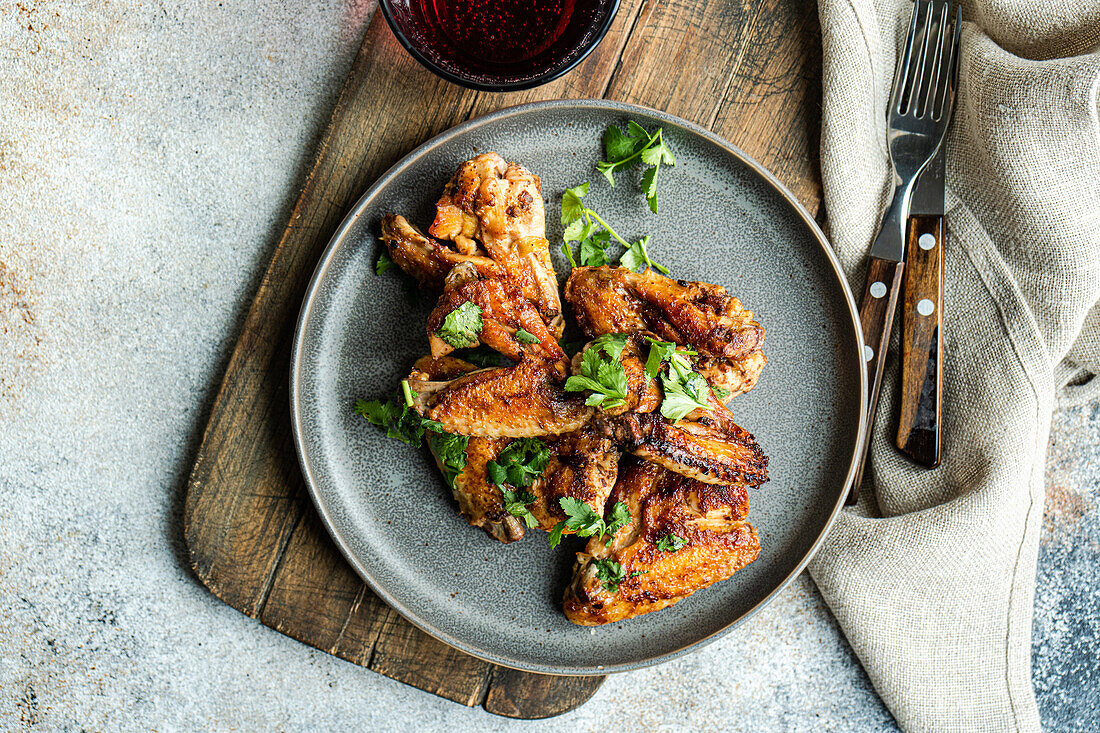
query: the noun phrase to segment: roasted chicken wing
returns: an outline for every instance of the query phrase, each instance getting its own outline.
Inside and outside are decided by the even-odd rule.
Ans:
[[[550,321],[560,316],[561,310],[557,280],[549,254],[549,244],[545,237],[545,218],[540,178],[517,163],[508,164],[498,154],[490,152],[479,155],[463,163],[447,185],[436,206],[437,215],[428,232],[434,237],[452,241],[460,253],[471,254],[478,252],[480,244],[529,299],[536,303],[546,320]]]
[[[614,534],[609,548],[601,538],[590,538],[584,552],[578,553],[572,581],[564,595],[564,612],[573,623],[590,626],[615,622],[665,608],[699,590],[727,578],[757,558],[760,544],[755,530],[746,520],[748,510],[747,489],[741,485],[723,486],[694,481],[649,462],[627,458],[607,504],[622,501],[628,506],[632,520]]]
[[[765,330],[743,306],[721,286],[698,282],[673,280],[648,269],[640,274],[621,267],[580,267],[573,270],[565,286],[565,299],[571,304],[582,331],[590,337],[611,333],[649,332],[661,339],[692,347],[699,352],[698,369],[712,384],[728,390],[732,395],[746,392],[754,386],[766,361],[761,350],[764,340]]]
[[[483,369],[449,380],[432,380],[430,375],[414,368],[408,379],[410,387],[417,394],[413,407],[423,416],[440,423],[446,432],[477,437],[531,437],[562,434],[578,429],[590,420],[594,409],[585,405],[582,396],[564,391],[554,363],[525,353],[520,363],[514,366]]]

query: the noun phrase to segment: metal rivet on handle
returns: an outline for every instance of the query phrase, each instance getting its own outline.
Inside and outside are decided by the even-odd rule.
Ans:
[[[864,354],[865,362],[870,361],[874,356],[874,351],[870,345],[864,345]]]
[[[876,298],[881,298],[887,294],[887,286],[882,281],[876,281],[871,285],[870,290],[871,295]]]
[[[929,233],[923,233],[918,239],[918,244],[922,250],[930,250],[934,248],[936,243],[936,240],[933,234]]]
[[[922,299],[917,304],[916,308],[918,313],[923,316],[931,315],[935,309],[934,303],[928,299]]]

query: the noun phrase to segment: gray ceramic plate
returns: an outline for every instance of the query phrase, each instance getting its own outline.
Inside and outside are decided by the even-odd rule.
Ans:
[[[471,654],[509,667],[554,674],[589,674],[638,668],[683,654],[748,618],[802,570],[841,506],[862,424],[864,384],[861,340],[853,300],[823,235],[789,192],[760,165],[713,134],[668,114],[629,105],[594,100],[538,103],[504,110],[448,130],[404,157],[369,189],[342,224],[321,260],[305,298],[294,346],[291,382],[293,424],[304,475],[321,516],[342,552],[375,592],[421,629]],[[629,239],[651,234],[650,254],[679,277],[723,284],[756,314],[767,331],[768,365],[755,391],[731,401],[731,409],[769,455],[771,481],[750,495],[750,520],[758,528],[762,549],[758,560],[732,577],[665,610],[618,624],[592,629],[575,626],[565,619],[559,604],[580,539],[551,550],[545,534],[532,530],[523,541],[503,546],[463,521],[426,451],[396,442],[351,411],[355,399],[387,395],[427,348],[425,323],[431,304],[409,305],[398,272],[375,276],[380,216],[395,211],[426,228],[439,192],[460,162],[487,149],[524,164],[542,177],[548,228],[560,276],[569,271],[558,250],[560,192],[583,181],[593,182],[587,201]],[[613,190],[594,169],[604,128],[631,118],[650,128],[662,126],[678,165],[660,172],[660,215],[651,215],[638,188],[639,168],[621,175]]]

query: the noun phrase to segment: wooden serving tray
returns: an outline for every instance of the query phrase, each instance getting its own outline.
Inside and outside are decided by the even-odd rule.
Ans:
[[[591,57],[564,78],[534,90],[505,94],[470,91],[444,82],[417,65],[396,42],[379,13],[375,13],[333,113],[309,175],[249,311],[210,416],[188,485],[184,529],[195,573],[218,598],[272,628],[319,649],[450,700],[513,718],[544,718],[569,711],[593,696],[605,677],[559,677],[514,671],[471,657],[423,633],[377,598],[345,562],[322,527],[305,490],[291,436],[288,401],[288,374],[293,331],[306,286],[319,257],[344,214],[369,184],[405,153],[443,129],[499,108],[541,99],[603,97],[664,109],[717,132],[771,168],[813,213],[820,207],[820,189],[816,169],[820,57],[817,14],[814,0],[624,0],[610,32]]]

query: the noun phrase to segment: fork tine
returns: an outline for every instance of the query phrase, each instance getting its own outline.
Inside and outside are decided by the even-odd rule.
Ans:
[[[911,91],[904,109],[904,114],[919,116],[919,111],[923,98],[928,87],[928,75],[933,70],[928,58],[928,54],[932,32],[933,8],[933,3],[930,1],[918,3],[928,9],[920,26],[920,51],[917,63],[912,74]]]
[[[932,118],[943,71],[942,67],[944,44],[947,33],[947,26],[949,3],[945,1],[937,8],[935,0],[930,5],[928,26],[926,30],[926,46],[932,53],[930,60],[926,61],[925,67],[921,76],[920,93],[911,106],[917,118],[927,115]],[[932,25],[934,21],[936,28],[934,47],[928,40],[932,35]]]
[[[897,67],[893,89],[892,107],[897,113],[901,113],[905,110],[902,104],[905,88],[908,82],[909,70],[913,48],[915,42],[917,26],[917,18],[919,11],[919,4],[915,4],[905,46]]]
[[[961,7],[956,7],[953,20],[953,29],[951,41],[946,51],[946,59],[941,65],[944,72],[943,78],[939,79],[936,94],[937,104],[933,111],[933,118],[938,122],[944,115],[949,113],[949,106],[951,102],[957,77],[962,20],[961,13]]]

